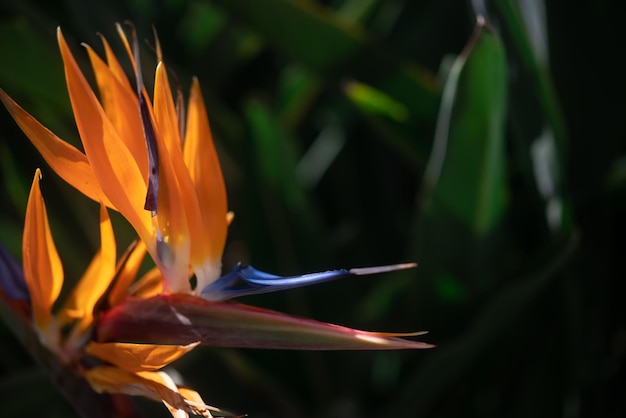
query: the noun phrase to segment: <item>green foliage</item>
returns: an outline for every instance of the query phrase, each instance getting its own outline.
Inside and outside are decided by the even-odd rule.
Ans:
[[[626,367],[623,266],[626,171],[623,121],[624,76],[610,62],[622,48],[617,8],[607,1],[583,12],[534,2],[494,0],[486,10],[472,10],[468,3],[400,0],[187,0],[115,2],[0,1],[0,86],[60,137],[79,144],[64,86],[62,65],[55,43],[55,27],[60,24],[81,66],[88,68],[82,40],[102,52],[97,33],[103,33],[116,51],[123,51],[114,31],[114,22],[133,21],[141,37],[153,45],[151,24],[157,29],[166,61],[185,92],[194,74],[201,81],[228,189],[229,206],[235,213],[224,258],[225,270],[239,260],[279,274],[416,261],[418,269],[343,281],[276,294],[251,297],[245,302],[353,327],[390,331],[430,330],[424,339],[439,346],[429,351],[390,353],[313,353],[208,349],[198,350],[175,365],[184,377],[211,404],[254,417],[358,417],[362,416],[481,417],[621,416],[626,406],[621,395]],[[23,218],[28,189],[36,166],[44,171],[43,191],[69,282],[76,279],[98,245],[98,207],[62,183],[41,159],[5,111],[0,111],[0,240],[19,259]],[[49,410],[49,416],[67,416],[67,403],[48,389],[33,398],[28,389],[43,380],[11,332],[2,325],[0,355],[0,415],[19,417]],[[134,236],[126,224],[114,217],[122,249]],[[145,80],[155,55],[145,47]],[[140,407],[155,417],[165,411],[140,402]]]

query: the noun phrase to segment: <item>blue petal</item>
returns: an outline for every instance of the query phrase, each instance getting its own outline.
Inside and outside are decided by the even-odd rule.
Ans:
[[[30,301],[30,297],[24,276],[21,264],[16,260],[12,256],[4,246],[0,243],[0,286],[7,296],[14,300],[21,300]]]
[[[266,293],[309,285],[317,283],[329,281],[348,276],[372,274],[415,267],[413,263],[388,266],[351,269],[340,269],[294,276],[280,276],[263,272],[248,265],[237,264],[232,271],[205,287],[201,292],[201,297],[211,301],[225,300],[243,296]]]

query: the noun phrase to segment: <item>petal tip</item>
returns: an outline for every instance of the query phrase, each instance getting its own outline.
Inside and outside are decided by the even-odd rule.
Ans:
[[[405,263],[383,266],[370,267],[360,268],[353,268],[349,270],[350,273],[356,275],[368,275],[388,272],[415,268],[418,266],[417,263],[412,262],[410,263]]]

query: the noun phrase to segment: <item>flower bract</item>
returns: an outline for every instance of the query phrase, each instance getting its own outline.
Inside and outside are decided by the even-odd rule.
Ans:
[[[82,150],[57,137],[0,89],[0,100],[55,173],[83,194],[100,204],[100,245],[82,276],[60,301],[65,279],[62,261],[56,248],[40,186],[41,170],[35,171],[25,217],[21,266],[0,246],[0,297],[31,328],[39,345],[60,365],[60,370],[69,370],[98,393],[137,395],[160,401],[177,417],[192,414],[210,416],[219,409],[206,405],[198,393],[175,383],[162,369],[201,344],[228,347],[323,350],[367,350],[427,348],[431,345],[406,338],[420,333],[398,334],[361,331],[235,303],[232,298],[308,285],[347,276],[364,275],[414,267],[411,263],[382,267],[334,270],[288,277],[269,274],[240,263],[223,275],[221,260],[232,215],[228,210],[224,181],[198,79],[192,81],[187,106],[183,106],[180,92],[173,93],[157,39],[156,44],[157,62],[152,93],[145,89],[135,34],[129,38],[120,26],[116,27],[134,73],[130,79],[107,41],[102,38],[105,60],[90,47],[85,46],[97,84],[97,93],[91,88],[59,29],[57,33],[69,96],[82,146]],[[118,211],[135,230],[138,238],[119,254],[109,212]],[[144,273],[140,268],[147,254],[155,266]]]

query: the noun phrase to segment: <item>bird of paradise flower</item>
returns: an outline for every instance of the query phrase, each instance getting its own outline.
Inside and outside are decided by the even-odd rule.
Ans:
[[[362,275],[415,267],[411,264],[322,272],[289,277],[275,276],[241,264],[225,275],[221,275],[221,259],[232,214],[227,210],[226,191],[198,80],[193,80],[185,117],[180,94],[174,99],[157,39],[156,44],[157,64],[152,101],[143,84],[135,32],[130,40],[118,24],[117,29],[135,72],[136,91],[103,36],[106,62],[86,45],[100,94],[100,101],[88,84],[59,29],[57,35],[65,70],[66,82],[84,153],[54,135],[0,89],[0,99],[29,139],[59,176],[90,199],[100,202],[100,248],[67,299],[57,303],[64,281],[62,264],[53,241],[40,188],[41,171],[36,171],[30,192],[25,219],[21,267],[0,245],[0,294],[2,315],[27,325],[15,328],[38,360],[54,373],[64,373],[65,394],[76,397],[71,388],[85,382],[97,393],[137,395],[163,402],[174,416],[224,414],[220,410],[205,403],[197,392],[178,385],[162,369],[200,344],[215,346],[314,350],[413,349],[433,347],[427,343],[401,338],[421,333],[398,334],[361,331],[231,302],[236,297],[298,287],[351,275]],[[119,257],[108,210],[119,211],[140,237]],[[147,252],[157,266],[138,278],[140,266]],[[91,414],[94,410],[73,399],[78,412]],[[117,415],[129,414],[119,401],[112,403]],[[28,338],[28,323],[37,338]]]

